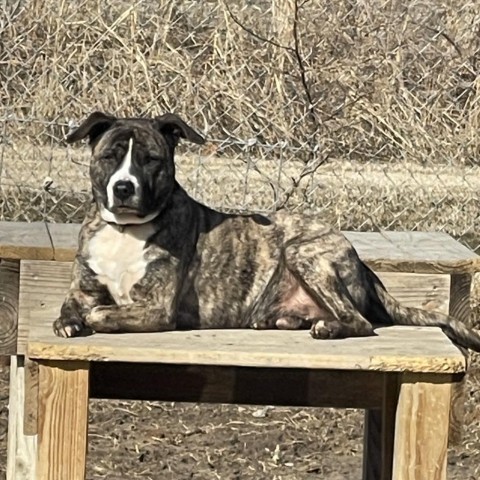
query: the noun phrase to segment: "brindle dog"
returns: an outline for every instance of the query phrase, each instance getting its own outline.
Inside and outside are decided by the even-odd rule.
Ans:
[[[295,215],[279,212],[269,218],[259,215],[233,215],[215,211],[193,200],[175,180],[174,150],[180,138],[200,144],[205,140],[176,115],[167,114],[157,118],[118,118],[95,111],[66,139],[72,143],[88,137],[92,152],[90,171],[94,201],[80,231],[78,252],[74,263],[72,284],[54,326],[56,335],[68,337],[98,332],[147,332],[180,329],[220,328],[291,329],[309,328],[313,338],[328,339],[373,335],[372,323],[440,326],[457,345],[480,351],[480,335],[453,318],[440,313],[404,307],[388,294],[380,280],[359,258],[355,250],[342,234],[312,216]]]

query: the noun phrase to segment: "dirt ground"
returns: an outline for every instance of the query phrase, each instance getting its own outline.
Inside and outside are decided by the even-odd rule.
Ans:
[[[361,480],[362,459],[363,411],[310,408],[269,408],[251,406],[182,404],[178,403],[92,400],[90,404],[89,444],[87,480],[101,479],[120,480],[129,478],[150,480],[215,479],[236,480],[245,479],[298,480],[320,479],[325,480]],[[461,445],[449,449],[448,466],[449,480],[477,480],[480,476],[480,356],[473,359],[469,377],[465,434]],[[8,408],[8,367],[0,367],[0,478],[5,479]]]

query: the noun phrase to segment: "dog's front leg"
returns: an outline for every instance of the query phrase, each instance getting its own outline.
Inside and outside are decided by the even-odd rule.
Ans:
[[[105,287],[97,281],[92,271],[78,257],[74,260],[72,275],[72,283],[62,305],[59,317],[54,321],[53,326],[54,333],[58,336],[64,337],[85,336],[94,332],[87,326],[85,322],[87,315],[95,306],[113,302]]]
[[[164,306],[152,304],[152,301],[139,301],[134,303],[125,305],[120,305],[98,306],[92,309],[87,316],[86,323],[93,331],[100,333],[118,333],[151,332],[174,330],[176,326],[175,320],[169,309]]]

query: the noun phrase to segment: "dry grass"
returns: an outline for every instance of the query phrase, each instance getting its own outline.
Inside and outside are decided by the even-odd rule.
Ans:
[[[156,3],[84,0],[81,4],[48,0],[7,8],[1,35],[3,45],[1,77],[5,99],[2,112],[22,119],[22,123],[13,123],[6,136],[15,143],[22,132],[37,142],[48,143],[65,131],[61,127],[40,122],[66,124],[70,119],[77,120],[95,107],[127,114],[152,114],[174,109],[216,138],[256,138],[263,143],[275,144],[280,140],[303,148],[303,157],[318,143],[334,157],[367,160],[407,160],[433,164],[450,159],[470,163],[479,155],[477,138],[478,96],[476,74],[479,51],[480,6],[474,0],[462,2],[432,0],[407,2],[370,0],[363,2],[339,2],[275,0],[228,2],[160,1]]]

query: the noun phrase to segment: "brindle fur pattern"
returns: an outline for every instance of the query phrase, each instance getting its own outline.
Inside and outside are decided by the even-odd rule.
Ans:
[[[94,201],[80,232],[78,253],[75,259],[71,286],[54,327],[55,334],[66,337],[101,332],[142,332],[181,329],[221,328],[291,329],[308,328],[314,338],[326,339],[373,335],[372,323],[440,326],[460,346],[480,351],[480,336],[456,320],[443,314],[403,307],[387,293],[379,279],[359,258],[354,248],[342,234],[314,217],[278,212],[269,218],[259,215],[233,215],[215,211],[193,200],[175,180],[174,149],[180,137],[201,144],[202,138],[172,113],[156,119],[119,119],[95,112],[67,140],[73,142],[89,136],[92,149],[91,175]],[[108,225],[124,235],[135,235],[144,225],[106,223],[100,212],[106,206],[106,188],[109,179],[121,163],[130,138],[134,139],[132,171],[140,180],[142,191],[140,204],[127,205],[140,219],[157,212],[149,223],[152,233],[145,243],[144,256],[147,266],[144,276],[129,290],[130,301],[120,305],[89,265],[91,241]],[[117,218],[122,218],[123,209],[114,210]]]

